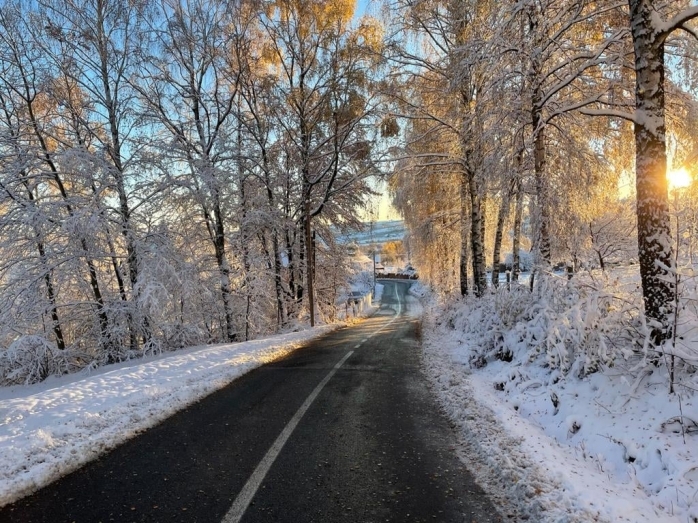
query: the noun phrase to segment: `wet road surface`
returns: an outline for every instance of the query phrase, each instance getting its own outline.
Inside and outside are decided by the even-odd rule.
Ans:
[[[321,522],[325,523],[430,522],[500,523],[501,518],[455,454],[456,437],[431,396],[419,364],[418,322],[407,314],[409,305],[406,294],[409,282],[386,282],[381,308],[375,315],[357,325],[338,330],[277,361],[257,369],[77,471],[26,498],[0,509],[0,522],[171,522]]]

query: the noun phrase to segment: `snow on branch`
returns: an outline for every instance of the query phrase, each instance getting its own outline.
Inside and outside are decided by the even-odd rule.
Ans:
[[[587,116],[599,116],[614,117],[623,119],[638,124],[639,122],[635,115],[627,112],[617,110],[605,109],[582,109],[578,112]]]
[[[664,39],[675,30],[679,29],[683,29],[696,37],[696,30],[689,28],[684,24],[698,17],[698,6],[692,6],[679,13],[670,20],[662,24],[658,24],[657,28],[663,40]]]
[[[685,24],[681,24],[677,29],[681,29],[683,30],[698,40],[698,32],[696,29],[689,27]]]

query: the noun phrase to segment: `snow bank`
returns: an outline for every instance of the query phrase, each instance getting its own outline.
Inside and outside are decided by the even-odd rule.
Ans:
[[[48,379],[37,385],[0,388],[0,506],[14,501],[42,487],[90,461],[140,432],[155,425],[180,409],[225,386],[241,375],[267,362],[277,359],[305,343],[334,329],[336,324],[251,342],[201,347],[104,367],[95,371]]]
[[[472,470],[513,520],[565,523],[594,521],[640,523],[671,522],[694,523],[698,521],[698,426],[691,423],[698,418],[698,401],[689,387],[677,387],[676,394],[669,394],[667,367],[648,364],[636,347],[618,346],[596,354],[595,365],[585,370],[586,352],[575,353],[568,330],[560,328],[559,349],[570,358],[550,358],[535,348],[547,335],[543,328],[530,338],[530,316],[525,319],[527,303],[517,312],[515,303],[509,303],[504,311],[495,304],[496,296],[441,305],[429,301],[424,317],[424,365],[443,407],[459,429],[468,461],[476,460]],[[599,348],[599,338],[588,340],[579,324],[593,320],[592,329],[610,327],[602,318],[613,306],[584,296],[590,310],[575,319],[565,314],[554,319],[578,332],[577,339]],[[511,314],[509,329],[502,329],[502,313]],[[624,338],[605,331],[604,340],[618,342]],[[579,299],[570,301],[567,310],[581,311]],[[684,368],[683,384],[696,381]],[[507,346],[511,352],[503,355],[501,348]],[[619,324],[617,334],[628,326]]]

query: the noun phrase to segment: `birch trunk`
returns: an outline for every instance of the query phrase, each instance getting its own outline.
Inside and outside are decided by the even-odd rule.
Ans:
[[[654,323],[652,338],[655,344],[660,344],[671,335],[671,317],[676,294],[673,273],[675,266],[672,253],[666,172],[667,163],[665,129],[664,58],[664,38],[654,26],[653,19],[656,15],[652,0],[629,0],[630,17],[635,56],[636,84],[636,107],[634,131],[636,150],[636,177],[639,260],[645,312],[649,320]]]
[[[535,237],[536,251],[536,265],[549,265],[551,257],[551,252],[549,232],[549,225],[550,221],[548,195],[546,175],[546,159],[545,136],[539,102],[540,92],[536,90],[533,101],[532,122],[534,130],[534,167],[536,198],[536,233]]]
[[[520,274],[520,243],[522,226],[523,204],[523,189],[521,181],[518,177],[516,181],[515,198],[514,225],[513,226],[512,253],[512,269],[511,278],[513,282],[517,282]]]
[[[503,228],[506,217],[509,213],[510,203],[510,193],[508,190],[503,196],[497,219],[494,243],[493,248],[492,278],[491,279],[493,287],[497,288],[499,285],[499,271],[501,251],[501,247],[503,235]]]
[[[461,177],[460,188],[460,197],[461,239],[460,262],[460,294],[465,297],[468,293],[468,265],[470,261],[469,256],[470,243],[469,194],[467,177],[464,172]]]
[[[484,222],[482,197],[479,193],[477,185],[475,173],[469,172],[466,175],[468,179],[468,186],[470,194],[471,212],[471,242],[473,262],[473,276],[475,295],[480,298],[485,294],[487,286],[486,273],[486,264],[484,252]]]

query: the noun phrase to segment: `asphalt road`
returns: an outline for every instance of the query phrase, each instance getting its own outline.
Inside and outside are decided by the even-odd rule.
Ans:
[[[455,453],[456,440],[447,420],[440,414],[419,367],[418,322],[407,315],[406,282],[386,282],[381,310],[376,315],[355,326],[341,329],[276,362],[257,369],[81,469],[26,498],[0,509],[0,522],[222,522],[229,523],[278,522],[301,523],[443,522],[494,523],[502,520]]]

